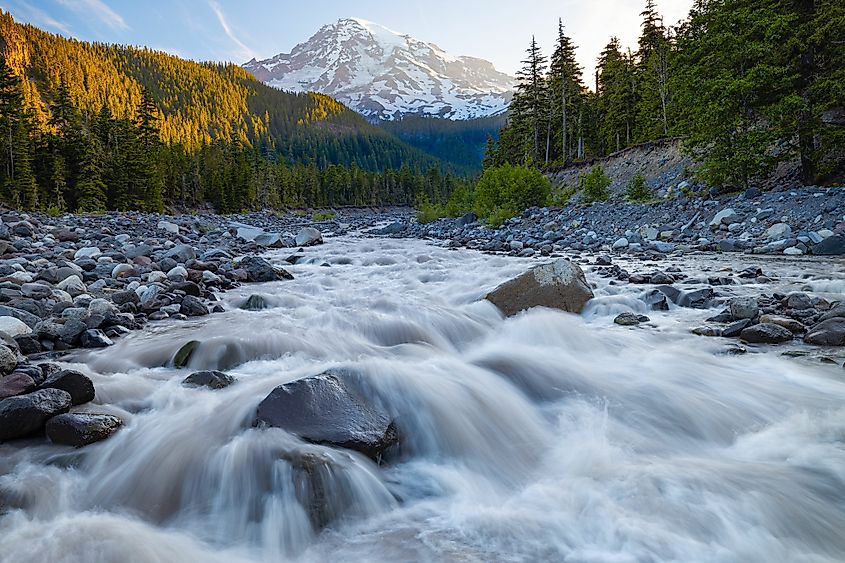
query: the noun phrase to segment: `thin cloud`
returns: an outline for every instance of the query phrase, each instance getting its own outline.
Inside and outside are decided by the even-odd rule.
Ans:
[[[52,17],[42,10],[30,5],[24,4],[17,6],[15,12],[22,14],[29,21],[37,26],[51,28],[61,32],[67,35],[74,35],[68,25]],[[12,14],[12,10],[0,5],[0,9]]]
[[[229,38],[233,42],[238,46],[239,50],[238,57],[244,60],[248,60],[257,57],[256,53],[242,42],[234,33],[227,21],[221,7],[216,0],[210,0],[209,5],[216,15],[219,22],[225,33]]]
[[[75,11],[88,15],[93,15],[105,24],[115,30],[126,30],[130,28],[124,19],[101,0],[57,0],[59,4]]]

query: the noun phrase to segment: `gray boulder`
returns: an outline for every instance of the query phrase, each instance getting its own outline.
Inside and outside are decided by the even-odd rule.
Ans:
[[[116,416],[101,414],[77,413],[59,414],[47,421],[45,429],[47,437],[55,444],[66,445],[76,447],[82,447],[106,439],[118,430],[123,424],[122,420]]]
[[[247,256],[241,260],[239,265],[243,270],[247,272],[247,279],[251,282],[266,282],[277,281],[284,278],[289,279],[290,275],[276,270],[267,260],[256,256]]]
[[[756,344],[774,344],[787,342],[793,339],[793,333],[789,330],[781,326],[773,324],[762,323],[743,329],[739,337],[746,342]]]
[[[835,317],[821,322],[810,329],[804,339],[805,343],[814,345],[825,346],[845,346],[845,317]]]
[[[95,389],[91,380],[86,376],[79,372],[71,370],[61,370],[48,376],[41,385],[41,389],[58,389],[67,392],[71,397],[73,405],[80,405],[94,400],[95,394]]]
[[[359,392],[351,381],[355,374],[345,371],[333,370],[322,374],[302,379],[277,387],[258,405],[255,425],[281,428],[309,442],[354,450],[376,460],[390,447],[398,443],[398,434],[391,416],[387,410],[367,398]]]
[[[70,409],[72,402],[70,394],[63,390],[50,388],[37,391],[24,395],[12,397],[0,401],[0,442],[12,440],[26,437],[42,430],[47,420],[59,414],[65,413]]]
[[[815,255],[841,255],[845,254],[845,236],[835,235],[827,238],[812,248],[812,253]]]
[[[739,297],[731,300],[729,307],[731,318],[734,320],[753,319],[759,315],[759,306],[756,298],[752,297]]]
[[[305,227],[296,235],[295,240],[297,246],[311,246],[321,244],[323,243],[321,232],[312,227]]]
[[[553,263],[539,266],[499,286],[487,295],[486,299],[494,304],[507,316],[512,316],[522,311],[538,306],[558,309],[572,313],[580,314],[587,303],[594,295],[580,267],[566,259],[559,259]]]

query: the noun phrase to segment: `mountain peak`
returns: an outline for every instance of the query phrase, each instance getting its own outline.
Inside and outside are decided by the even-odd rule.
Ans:
[[[393,120],[408,115],[438,116],[458,120],[495,115],[505,112],[510,101],[514,84],[513,78],[496,70],[491,63],[477,58],[451,56],[435,44],[422,41],[362,18],[350,17],[324,26],[307,41],[298,45],[289,53],[283,53],[263,61],[250,61],[243,66],[268,85],[291,91],[315,91],[331,95],[371,119]]]

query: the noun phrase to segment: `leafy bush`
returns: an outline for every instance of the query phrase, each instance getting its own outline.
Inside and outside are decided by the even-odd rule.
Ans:
[[[436,203],[431,203],[427,198],[417,205],[417,221],[421,224],[427,224],[447,216],[446,206]]]
[[[317,222],[325,221],[329,221],[335,219],[337,215],[334,211],[330,211],[328,212],[324,212],[316,213],[312,215],[312,221]]]
[[[450,217],[459,217],[473,210],[473,191],[468,185],[462,185],[453,191],[446,205],[446,214]]]
[[[589,173],[582,174],[579,179],[579,184],[582,191],[584,201],[588,203],[600,201],[603,202],[609,200],[609,193],[607,189],[613,182],[605,173],[603,169],[600,165],[595,165]]]
[[[507,205],[496,208],[489,217],[486,218],[487,224],[491,227],[498,228],[504,224],[504,222],[520,213],[519,211],[510,205]]]
[[[551,187],[546,177],[539,170],[507,165],[487,169],[478,181],[475,191],[473,209],[479,217],[485,219],[492,227],[496,223],[500,224],[509,218],[530,207],[545,205],[550,195]]]
[[[626,190],[626,200],[633,202],[642,202],[649,201],[654,196],[651,190],[647,185],[645,177],[640,173],[629,180]]]
[[[61,208],[56,205],[50,205],[45,211],[45,213],[49,216],[54,218],[59,216],[62,215],[63,211]]]
[[[549,200],[549,205],[557,207],[565,207],[571,200],[577,191],[577,186],[568,186],[551,194]]]

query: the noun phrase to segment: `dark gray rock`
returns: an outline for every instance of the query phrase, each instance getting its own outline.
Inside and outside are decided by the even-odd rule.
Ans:
[[[636,326],[642,323],[651,320],[647,317],[639,315],[630,312],[626,312],[619,315],[614,319],[614,323],[621,326]]]
[[[265,309],[270,308],[263,296],[256,294],[249,297],[239,308],[243,310],[252,311],[256,311]]]
[[[180,311],[183,314],[189,317],[205,316],[209,314],[208,308],[206,306],[201,300],[194,296],[190,295],[186,295],[181,302]]]
[[[825,346],[845,346],[845,317],[835,317],[821,322],[810,329],[804,339],[805,343],[814,345]]]
[[[388,411],[359,392],[351,381],[354,376],[348,372],[334,370],[323,374],[302,379],[277,387],[259,404],[255,421],[256,425],[281,428],[309,442],[355,450],[377,461],[387,449],[399,442],[398,434],[391,416]]]
[[[283,279],[281,274],[265,259],[255,256],[247,256],[241,260],[240,267],[246,271],[248,281],[253,282],[267,282],[276,281]]]
[[[105,348],[113,345],[114,343],[102,330],[96,329],[90,329],[83,332],[80,337],[80,343],[83,348]]]
[[[775,344],[787,342],[793,339],[793,333],[787,329],[778,325],[762,323],[744,329],[741,333],[741,339],[748,343],[759,344]]]
[[[227,387],[237,381],[234,377],[219,371],[200,371],[190,375],[183,380],[183,385],[199,387],[206,387],[212,389],[221,389]]]
[[[95,396],[95,389],[91,379],[79,372],[71,370],[61,370],[48,376],[39,388],[44,389],[60,389],[70,394],[73,405],[80,405],[94,400]]]
[[[735,322],[726,327],[722,331],[722,336],[726,338],[735,338],[740,337],[743,331],[747,328],[753,324],[751,318],[746,318]]]
[[[103,414],[77,413],[67,413],[58,415],[48,420],[45,428],[47,437],[55,444],[72,446],[78,448],[106,439],[117,431],[123,424],[122,420],[115,416]]]
[[[815,255],[841,255],[845,254],[845,236],[839,235],[835,235],[827,238],[812,248],[812,253]]]
[[[23,438],[41,431],[48,419],[59,414],[66,413],[73,403],[70,394],[63,390],[50,388],[39,390],[32,393],[8,398],[0,401],[0,442]]]

